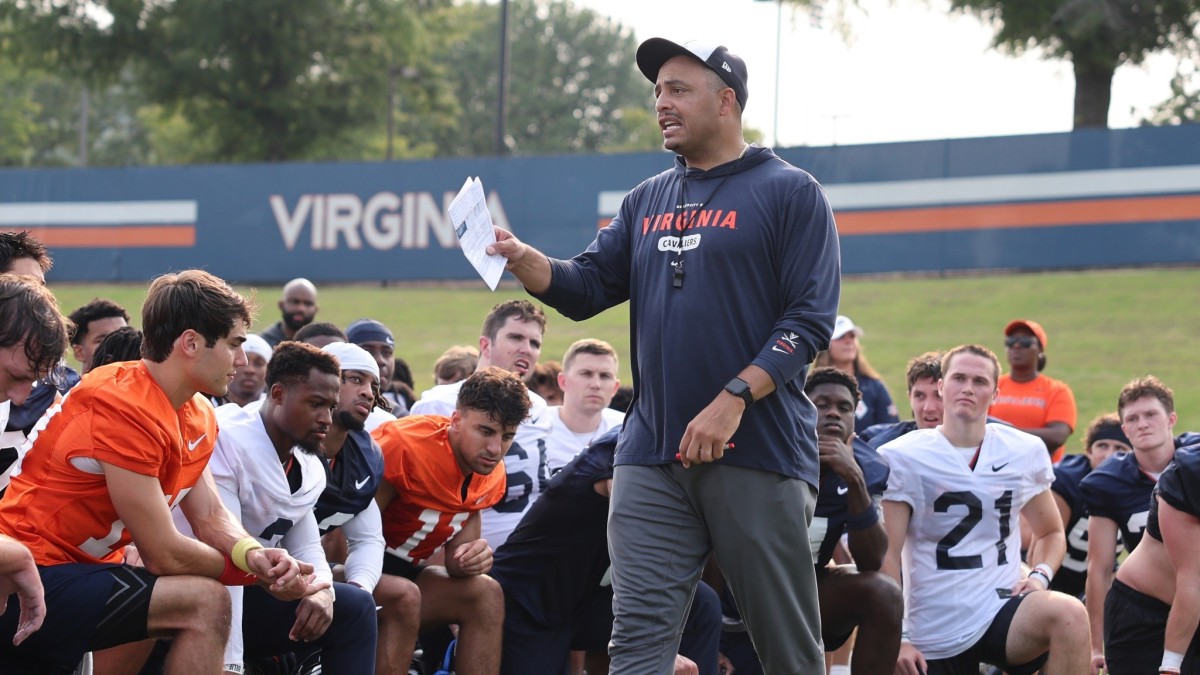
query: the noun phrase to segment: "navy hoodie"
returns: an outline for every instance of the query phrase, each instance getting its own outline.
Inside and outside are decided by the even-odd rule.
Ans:
[[[750,363],[761,367],[772,376],[777,390],[748,408],[720,463],[764,470],[818,484],[814,407],[802,391],[804,373],[817,352],[828,346],[840,294],[840,251],[832,212],[822,189],[812,176],[780,159],[771,150],[751,146],[742,158],[705,171],[689,168],[677,157],[674,168],[644,181],[626,196],[616,217],[583,253],[567,261],[551,259],[552,284],[539,298],[569,318],[582,320],[629,300],[634,397],[616,452],[616,464],[651,465],[674,462],[686,425],[722,392],[723,386]],[[673,287],[674,272],[680,262],[685,273],[681,289]]]

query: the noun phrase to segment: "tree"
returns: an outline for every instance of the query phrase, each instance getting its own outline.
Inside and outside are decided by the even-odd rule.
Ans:
[[[996,26],[995,45],[1018,52],[1035,47],[1042,47],[1050,57],[1071,60],[1076,80],[1074,128],[1106,127],[1111,99],[1111,83],[1116,68],[1127,63],[1140,64],[1151,53],[1192,46],[1200,9],[1200,0],[1056,0],[1041,2],[1022,0],[951,0],[952,9],[974,13]]]
[[[631,31],[588,9],[579,8],[568,1],[510,0],[510,62],[507,137],[507,149],[514,154],[649,150],[662,146],[654,115],[647,114],[652,103],[651,86],[633,64],[637,43]],[[469,155],[493,153],[498,83],[499,7],[479,2],[462,5],[458,19],[467,29],[462,38],[449,44],[439,59],[454,62],[457,96],[462,112],[457,124],[437,136],[442,154]]]
[[[445,11],[449,0],[289,0],[150,2],[143,0],[11,0],[0,5],[0,38],[9,54],[65,77],[67,73],[95,86],[110,82],[129,69],[147,101],[158,105],[156,116],[166,132],[181,130],[196,139],[189,161],[276,161],[300,159],[358,158],[381,143],[388,106],[389,72],[406,63],[436,74],[437,66],[425,67],[423,17]],[[442,78],[428,77],[412,86],[444,87]],[[181,134],[166,133],[162,138],[178,140]]]

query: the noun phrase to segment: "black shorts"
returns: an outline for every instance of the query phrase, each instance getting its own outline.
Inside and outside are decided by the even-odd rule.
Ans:
[[[1136,675],[1142,673],[1157,675],[1162,656],[1165,637],[1165,631],[1170,605],[1138,591],[1118,580],[1114,579],[1104,604],[1104,630],[1105,658],[1109,675]],[[1196,672],[1199,663],[1197,637],[1194,637],[1184,657],[1182,671],[1186,673]]]
[[[417,563],[413,563],[390,553],[385,552],[383,563],[382,572],[389,575],[403,577],[415,583],[422,570],[426,569],[426,565]]]
[[[1027,595],[1011,597],[1000,609],[985,633],[976,643],[960,654],[942,659],[927,660],[927,675],[978,675],[980,663],[985,663],[1000,667],[1009,675],[1031,675],[1037,672],[1048,659],[1048,653],[1042,655],[1036,659],[1024,664],[1009,664],[1006,657],[1006,643],[1012,620],[1020,604]]]
[[[10,596],[8,606],[0,621],[0,660],[4,665],[3,672],[41,674],[73,671],[85,653],[147,638],[149,604],[157,577],[142,568],[124,565],[70,563],[38,568],[45,592],[47,612],[43,626],[18,647],[11,646],[21,610],[16,596]]]

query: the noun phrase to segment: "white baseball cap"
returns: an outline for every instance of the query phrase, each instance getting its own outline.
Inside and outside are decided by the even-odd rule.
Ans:
[[[865,334],[861,328],[855,325],[849,317],[839,314],[836,318],[831,340],[837,340],[849,332],[853,332],[857,337],[861,337]]]

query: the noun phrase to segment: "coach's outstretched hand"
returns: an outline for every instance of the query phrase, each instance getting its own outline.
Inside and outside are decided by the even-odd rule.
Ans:
[[[500,255],[507,259],[506,268],[518,278],[529,292],[536,294],[544,293],[550,286],[552,274],[548,258],[538,250],[520,241],[511,232],[495,226],[496,243],[488,247],[486,252],[491,255]]]

